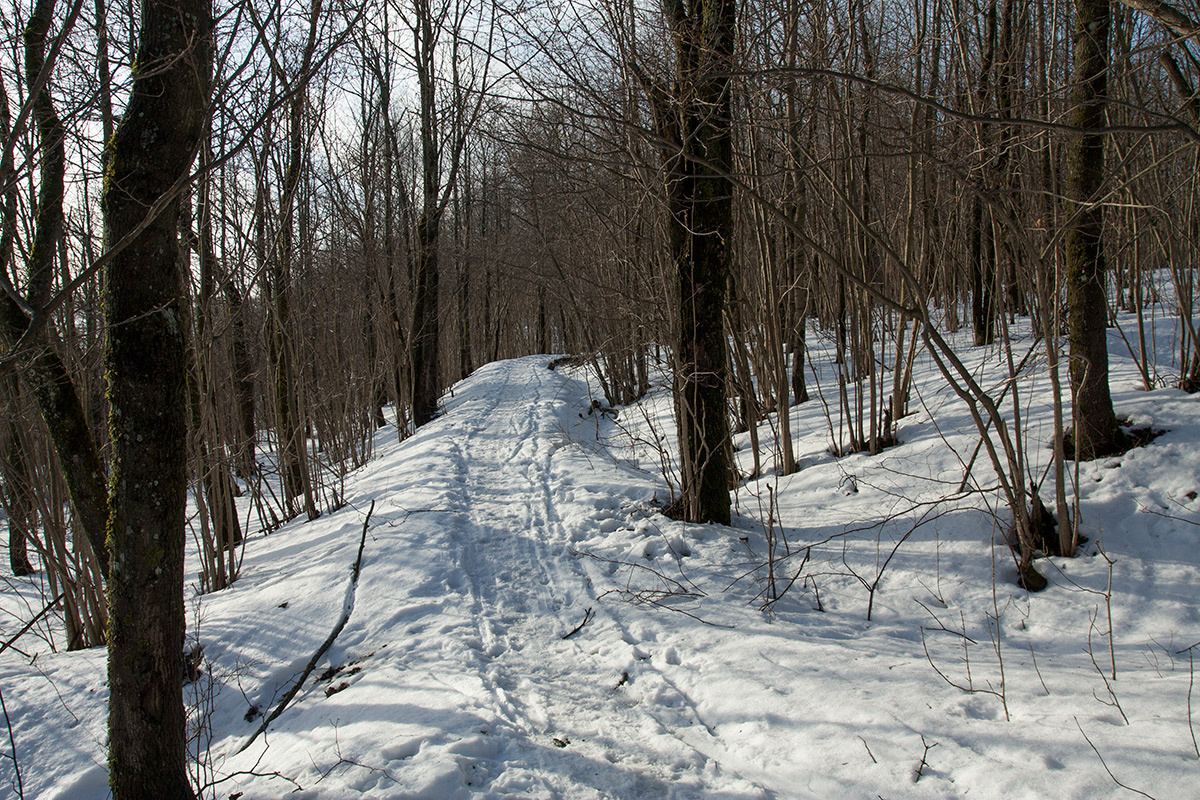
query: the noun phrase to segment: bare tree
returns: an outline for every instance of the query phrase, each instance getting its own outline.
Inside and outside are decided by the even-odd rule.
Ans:
[[[434,418],[441,386],[439,297],[441,232],[443,217],[454,195],[466,140],[479,116],[491,65],[486,31],[482,61],[469,40],[468,26],[481,17],[483,26],[495,25],[483,8],[466,0],[414,0],[411,15],[406,15],[412,35],[411,56],[419,90],[421,194],[414,239],[412,317],[410,352],[413,424],[420,426]],[[439,100],[439,86],[448,97]]]
[[[1104,206],[1102,193],[1105,185],[1105,135],[1099,131],[1105,126],[1108,83],[1110,8],[1109,0],[1076,0],[1072,125],[1084,131],[1072,137],[1068,145],[1066,179],[1068,200],[1073,204],[1066,244],[1070,370],[1073,397],[1074,443],[1077,460],[1088,460],[1122,451],[1128,446],[1114,413],[1109,387],[1107,333],[1108,311],[1105,262],[1102,237]]]

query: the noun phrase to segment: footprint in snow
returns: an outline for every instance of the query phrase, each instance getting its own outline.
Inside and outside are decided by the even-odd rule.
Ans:
[[[422,737],[416,737],[407,741],[394,744],[383,747],[380,752],[383,757],[388,760],[405,760],[413,757],[418,753],[424,741]]]

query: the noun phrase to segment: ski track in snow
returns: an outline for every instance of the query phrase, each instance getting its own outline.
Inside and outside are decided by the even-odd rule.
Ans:
[[[457,442],[468,513],[459,534],[459,567],[469,576],[484,686],[488,687],[497,715],[522,741],[518,753],[536,763],[505,766],[512,772],[533,768],[534,774],[562,776],[562,784],[543,787],[564,797],[580,797],[591,779],[606,791],[618,790],[624,797],[712,797],[717,788],[703,778],[704,756],[676,736],[669,726],[622,701],[619,676],[601,652],[638,644],[592,597],[591,580],[569,547],[570,537],[554,508],[564,499],[555,493],[554,456],[563,445],[566,422],[557,393],[564,379],[546,369],[542,359],[511,365],[516,374],[497,374],[524,387],[529,399],[498,386],[487,393],[495,404],[473,418],[489,423],[469,430]],[[595,615],[580,633],[579,642],[588,642],[588,649],[561,637],[591,608]],[[544,747],[551,734],[567,747]],[[579,729],[578,720],[589,720],[589,727]],[[581,685],[579,675],[592,677]]]
[[[555,509],[563,499],[555,490],[554,457],[565,441],[566,419],[558,395],[564,379],[545,368],[544,358],[518,362],[497,373],[495,388],[481,387],[491,406],[472,415],[477,424],[452,438],[464,498],[459,506],[468,510],[457,527],[458,565],[469,583],[481,677],[500,725],[514,742],[513,758],[493,783],[509,787],[515,775],[527,775],[518,788],[537,787],[559,797],[584,797],[590,790],[632,797],[706,797],[717,791],[701,774],[706,760],[667,727],[632,706],[620,692],[620,676],[601,653],[638,644],[595,600],[587,573],[570,549],[570,537]],[[589,609],[595,614],[574,641],[561,639]]]

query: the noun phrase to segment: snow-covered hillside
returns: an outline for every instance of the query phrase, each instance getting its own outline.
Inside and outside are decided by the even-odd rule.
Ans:
[[[680,524],[657,513],[668,492],[654,436],[672,446],[669,398],[661,389],[614,419],[588,414],[592,396],[584,369],[548,369],[549,356],[490,364],[454,388],[440,417],[400,444],[391,428],[378,432],[375,460],[347,480],[345,508],[250,539],[240,580],[226,591],[198,597],[189,589],[189,638],[203,646],[203,675],[187,687],[205,796],[215,798],[665,798],[1090,798],[1147,795],[1162,799],[1200,796],[1200,694],[1188,649],[1200,640],[1200,409],[1195,398],[1171,389],[1142,392],[1117,339],[1113,383],[1119,413],[1167,432],[1149,446],[1080,468],[1087,547],[1080,558],[1038,562],[1052,586],[1036,596],[1018,589],[994,496],[957,490],[978,435],[929,364],[919,367],[919,410],[899,423],[900,445],[875,456],[831,457],[824,409],[818,400],[791,410],[802,470],[788,477],[768,476],[740,488],[734,528]],[[104,652],[52,653],[34,631],[0,657],[0,681],[26,798],[97,800],[106,796]],[[765,520],[773,498],[783,562],[774,607],[765,611]],[[1044,459],[1049,419],[1045,386],[1023,387],[1036,457]],[[345,613],[349,620],[289,704],[261,736],[253,737]],[[3,603],[16,615],[40,607],[38,580],[10,584]],[[0,736],[0,798],[17,797],[10,744]],[[993,480],[981,461],[971,473],[984,488]],[[5,639],[20,626],[11,616],[3,624]],[[351,581],[361,544],[361,576]],[[980,365],[997,353],[977,350]]]

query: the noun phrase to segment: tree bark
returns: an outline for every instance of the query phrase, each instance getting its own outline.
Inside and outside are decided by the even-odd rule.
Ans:
[[[3,506],[8,517],[9,535],[9,563],[14,576],[28,576],[35,571],[28,557],[28,541],[31,525],[36,519],[37,512],[32,494],[31,477],[21,432],[16,423],[18,413],[19,389],[15,377],[10,374],[5,378],[7,399],[11,406],[8,422],[8,448],[0,463],[0,472],[4,480]]]
[[[410,354],[412,369],[412,412],[414,425],[420,427],[436,417],[439,392],[438,376],[439,372],[439,266],[438,251],[440,235],[440,214],[435,213],[423,213],[417,223],[416,240],[418,251],[413,298],[413,317]]]
[[[110,264],[104,287],[108,341],[105,353],[113,460],[108,532],[114,553],[109,583],[110,783],[115,800],[195,798],[186,770],[185,714],[182,699],[184,612],[182,595],[186,489],[186,355],[178,229],[180,202],[175,198]],[[115,134],[103,206],[109,241],[119,241],[141,221],[147,209],[188,174],[202,140],[211,78],[211,0],[144,0],[130,100]]]
[[[268,350],[273,369],[279,467],[288,514],[295,513],[294,498],[301,497],[309,520],[318,516],[307,465],[307,421],[302,413],[291,317],[292,282],[297,277],[293,272],[293,264],[298,260],[295,231],[301,179],[306,167],[304,127],[311,67],[314,60],[323,5],[322,0],[311,0],[308,16],[308,32],[300,64],[293,81],[288,118],[288,154],[283,182],[278,240],[269,279],[273,303],[272,316],[272,336]],[[288,84],[288,76],[281,71],[276,71],[280,84]],[[303,212],[299,226],[303,234]],[[303,235],[299,246],[304,247]]]
[[[1104,252],[1102,244],[1103,206],[1101,202],[1105,172],[1104,134],[1092,132],[1076,134],[1068,143],[1066,187],[1068,199],[1073,205],[1066,243],[1068,323],[1075,452],[1076,460],[1088,460],[1122,451],[1127,444],[1113,411],[1110,392],[1106,326],[1108,317]],[[1074,38],[1074,82],[1070,123],[1077,128],[1095,131],[1105,126],[1110,17],[1109,0],[1076,0],[1076,24]]]
[[[216,389],[213,384],[213,371],[212,343],[216,338],[210,316],[216,289],[216,258],[213,222],[213,175],[207,174],[201,178],[198,189],[195,239],[199,272],[199,290],[194,311],[194,337],[190,345],[194,369],[191,391],[193,397],[192,412],[192,431],[198,451],[203,488],[207,496],[207,510],[211,520],[215,539],[221,547],[230,551],[243,540],[234,500],[234,485],[222,444],[226,439],[217,410]],[[212,133],[210,129],[205,132],[206,145],[201,154],[201,165],[207,171],[213,160],[211,149]]]
[[[416,225],[416,249],[410,350],[413,425],[420,427],[436,417],[439,392],[439,255],[441,221],[445,203],[439,199],[441,192],[439,118],[436,97],[435,52],[440,31],[434,19],[435,13],[428,0],[420,0],[415,4],[414,51],[420,98],[420,126],[422,177],[422,209]]]
[[[231,275],[227,274],[221,277],[221,289],[229,309],[231,339],[230,354],[236,413],[235,467],[240,478],[249,478],[254,474],[256,467],[256,406],[253,365],[248,346],[244,320],[245,314],[242,294]]]
[[[732,164],[731,78],[735,40],[736,3],[731,0],[707,0],[687,5],[681,0],[666,0],[666,9],[672,30],[677,62],[675,94],[678,154],[669,163],[668,201],[671,214],[670,248],[675,267],[679,302],[676,398],[681,453],[683,516],[690,521],[730,523],[731,440],[726,393],[728,371],[724,317],[733,235],[732,184],[729,175]]]

